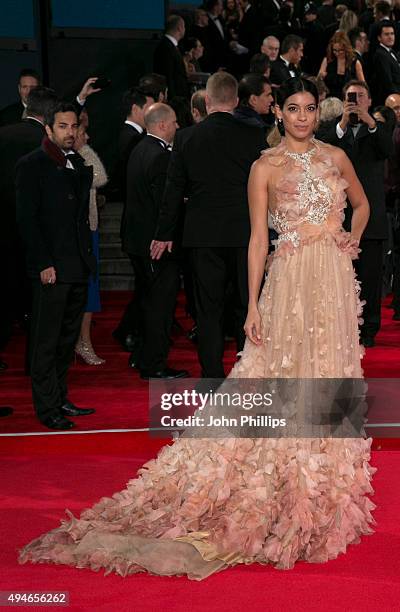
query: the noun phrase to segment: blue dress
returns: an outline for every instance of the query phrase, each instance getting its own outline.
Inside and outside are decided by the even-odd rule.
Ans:
[[[100,296],[99,277],[99,230],[97,229],[91,232],[92,234],[92,242],[93,254],[95,255],[97,264],[97,269],[96,276],[90,275],[89,279],[88,288],[88,297],[85,312],[100,312],[101,310]]]

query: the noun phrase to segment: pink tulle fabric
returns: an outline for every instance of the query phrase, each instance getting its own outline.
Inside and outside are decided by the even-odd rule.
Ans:
[[[344,552],[349,544],[358,543],[361,535],[371,533],[373,503],[369,497],[374,469],[369,465],[371,440],[351,438],[213,439],[190,439],[183,436],[161,450],[158,456],[143,466],[124,490],[84,511],[78,520],[69,512],[59,527],[29,543],[20,553],[20,562],[56,563],[126,575],[144,571],[159,575],[185,575],[198,581],[215,572],[240,563],[269,563],[280,569],[290,569],[297,561],[324,562]],[[247,341],[241,358],[229,376],[239,378],[341,378],[362,376],[357,318],[362,314],[358,287],[350,258],[357,255],[342,249],[343,239],[342,221],[346,186],[332,160],[329,146],[314,140],[312,152],[307,162],[288,156],[285,143],[264,153],[276,172],[276,182],[270,193],[272,215],[284,226],[282,233],[288,235],[289,240],[281,240],[270,266],[259,304],[262,321],[262,345],[256,346]],[[318,185],[309,201],[304,200],[304,180],[311,191]]]

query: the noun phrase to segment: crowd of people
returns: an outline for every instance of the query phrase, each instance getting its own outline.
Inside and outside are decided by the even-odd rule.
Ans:
[[[74,351],[91,367],[105,363],[93,347],[90,334],[92,313],[100,311],[98,213],[105,200],[122,199],[121,243],[132,264],[136,290],[112,335],[130,355],[128,366],[137,369],[144,380],[188,377],[189,372],[170,367],[167,363],[178,291],[183,277],[187,313],[194,319],[190,338],[197,347],[203,378],[224,378],[224,339],[233,336],[239,359],[245,342],[244,326],[248,305],[247,256],[250,234],[247,188],[250,169],[265,149],[279,146],[286,131],[274,108],[279,89],[290,78],[303,76],[316,86],[319,96],[319,119],[314,131],[317,139],[342,149],[350,159],[370,205],[370,218],[361,239],[359,256],[354,265],[361,284],[361,299],[365,301],[360,341],[366,347],[373,347],[380,327],[381,296],[393,292],[394,320],[400,321],[400,62],[396,51],[400,47],[399,8],[383,0],[340,4],[325,0],[319,5],[309,2],[300,9],[291,1],[209,0],[191,12],[169,15],[164,34],[154,51],[153,72],[142,76],[122,97],[123,120],[118,138],[118,158],[112,168],[104,168],[99,155],[87,144],[90,118],[85,108],[86,99],[102,90],[96,76],[88,79],[74,100],[59,100],[55,91],[43,86],[37,71],[24,69],[18,79],[19,101],[0,111],[0,134],[2,218],[0,241],[4,295],[0,316],[0,350],[4,350],[16,321],[27,329],[26,373],[31,375],[35,411],[40,421],[50,429],[69,429],[74,425],[69,418],[94,411],[74,406],[68,399],[66,376]],[[274,247],[277,226],[269,215],[270,252]],[[343,227],[351,227],[351,207],[347,208]]]

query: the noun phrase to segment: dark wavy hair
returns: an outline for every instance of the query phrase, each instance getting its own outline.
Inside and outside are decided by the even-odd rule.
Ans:
[[[282,83],[282,85],[276,90],[276,102],[279,106],[282,109],[287,99],[296,94],[306,92],[311,94],[315,98],[316,107],[319,103],[319,96],[317,86],[311,81],[302,77],[291,77]]]

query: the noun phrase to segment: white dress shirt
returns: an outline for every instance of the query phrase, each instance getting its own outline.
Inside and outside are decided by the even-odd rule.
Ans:
[[[130,120],[126,120],[125,123],[126,124],[131,126],[135,128],[139,133],[140,134],[142,134],[144,130],[143,129],[140,125]]]

